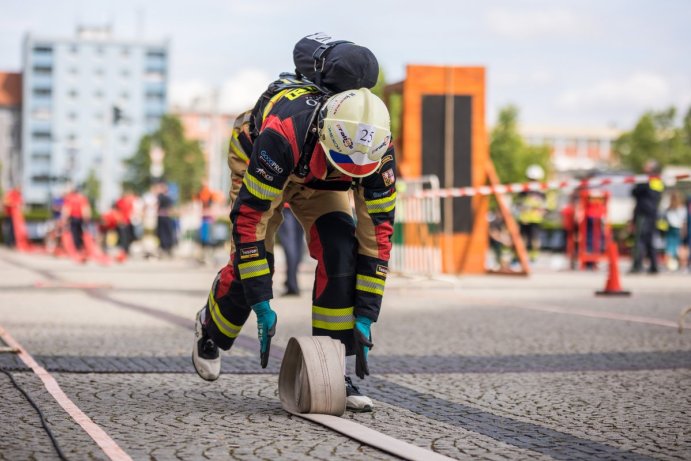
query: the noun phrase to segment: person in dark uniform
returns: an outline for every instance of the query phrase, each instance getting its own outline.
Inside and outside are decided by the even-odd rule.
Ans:
[[[643,269],[643,261],[646,256],[649,260],[648,272],[654,274],[658,272],[657,257],[653,242],[658,213],[658,208],[664,189],[664,183],[659,177],[659,167],[656,161],[649,160],[644,167],[644,174],[652,175],[646,183],[637,184],[632,190],[632,194],[635,199],[635,206],[633,216],[634,234],[633,265],[629,273],[640,273]]]
[[[157,197],[157,221],[156,234],[159,240],[159,247],[162,252],[170,256],[173,248],[176,242],[175,233],[175,225],[171,214],[174,203],[172,198],[168,193],[168,185],[164,181],[158,184]]]
[[[282,211],[283,218],[283,222],[279,227],[277,233],[285,255],[287,268],[286,273],[285,289],[284,296],[292,296],[300,294],[299,286],[297,276],[300,262],[302,261],[304,246],[304,233],[300,224],[287,203]]]

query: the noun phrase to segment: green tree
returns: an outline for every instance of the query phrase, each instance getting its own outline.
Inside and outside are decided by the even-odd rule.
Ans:
[[[539,165],[548,173],[550,168],[550,150],[548,146],[538,146],[528,145],[524,140],[518,130],[518,108],[512,105],[507,105],[500,110],[497,123],[490,134],[490,155],[502,183],[522,182],[526,180],[525,174],[527,167],[533,164]]]
[[[686,115],[680,127],[676,125],[676,111],[673,107],[659,112],[649,111],[641,116],[632,130],[624,133],[614,142],[614,151],[621,165],[637,172],[641,172],[647,160],[655,160],[662,166],[674,164],[679,165],[691,165],[691,109]]]
[[[92,210],[96,210],[96,205],[100,197],[101,187],[101,183],[98,175],[94,169],[91,169],[88,174],[84,182],[83,190],[92,208]]]
[[[165,153],[163,163],[165,180],[177,184],[180,191],[180,198],[183,202],[191,200],[201,185],[205,172],[205,160],[199,142],[185,138],[181,121],[175,116],[167,115],[162,118],[159,129],[150,135],[145,135],[140,141],[138,149],[134,156],[126,160],[127,174],[125,185],[130,187],[136,192],[143,193],[151,184],[150,170],[151,164],[150,151],[154,145],[160,146]]]

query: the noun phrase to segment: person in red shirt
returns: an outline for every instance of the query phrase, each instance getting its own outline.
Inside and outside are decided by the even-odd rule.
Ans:
[[[12,218],[13,214],[16,210],[21,209],[22,201],[21,190],[17,187],[8,190],[3,199],[4,213],[5,216],[7,229],[6,242],[9,247],[13,247],[16,246],[17,235],[17,231],[14,227],[14,223]]]
[[[135,238],[134,229],[132,222],[132,218],[134,209],[135,196],[131,191],[125,190],[124,194],[116,202],[114,207],[118,212],[121,218],[117,226],[118,238],[118,244],[125,254],[129,254],[130,247]]]
[[[62,213],[62,219],[69,223],[69,227],[74,243],[76,249],[80,250],[84,247],[83,236],[83,224],[91,219],[91,207],[86,197],[80,192],[78,188],[75,188],[65,195]]]

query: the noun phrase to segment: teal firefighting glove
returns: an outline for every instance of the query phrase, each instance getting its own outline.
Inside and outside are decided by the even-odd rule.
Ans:
[[[354,342],[353,342],[356,358],[356,374],[359,378],[364,379],[365,375],[369,375],[368,361],[367,360],[369,349],[373,347],[371,332],[371,328],[372,320],[362,316],[356,316],[354,328]]]
[[[260,362],[262,368],[266,368],[268,363],[271,340],[275,333],[277,321],[277,314],[272,310],[268,301],[263,301],[251,306],[257,317],[258,336],[260,343]]]

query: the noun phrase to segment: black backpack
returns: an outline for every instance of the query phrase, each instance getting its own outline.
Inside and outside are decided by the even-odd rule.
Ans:
[[[315,33],[300,39],[296,44],[293,51],[293,58],[296,69],[296,76],[310,81],[329,92],[334,93],[365,87],[371,89],[377,82],[379,71],[377,59],[369,49],[344,40],[336,40],[326,33]]]

